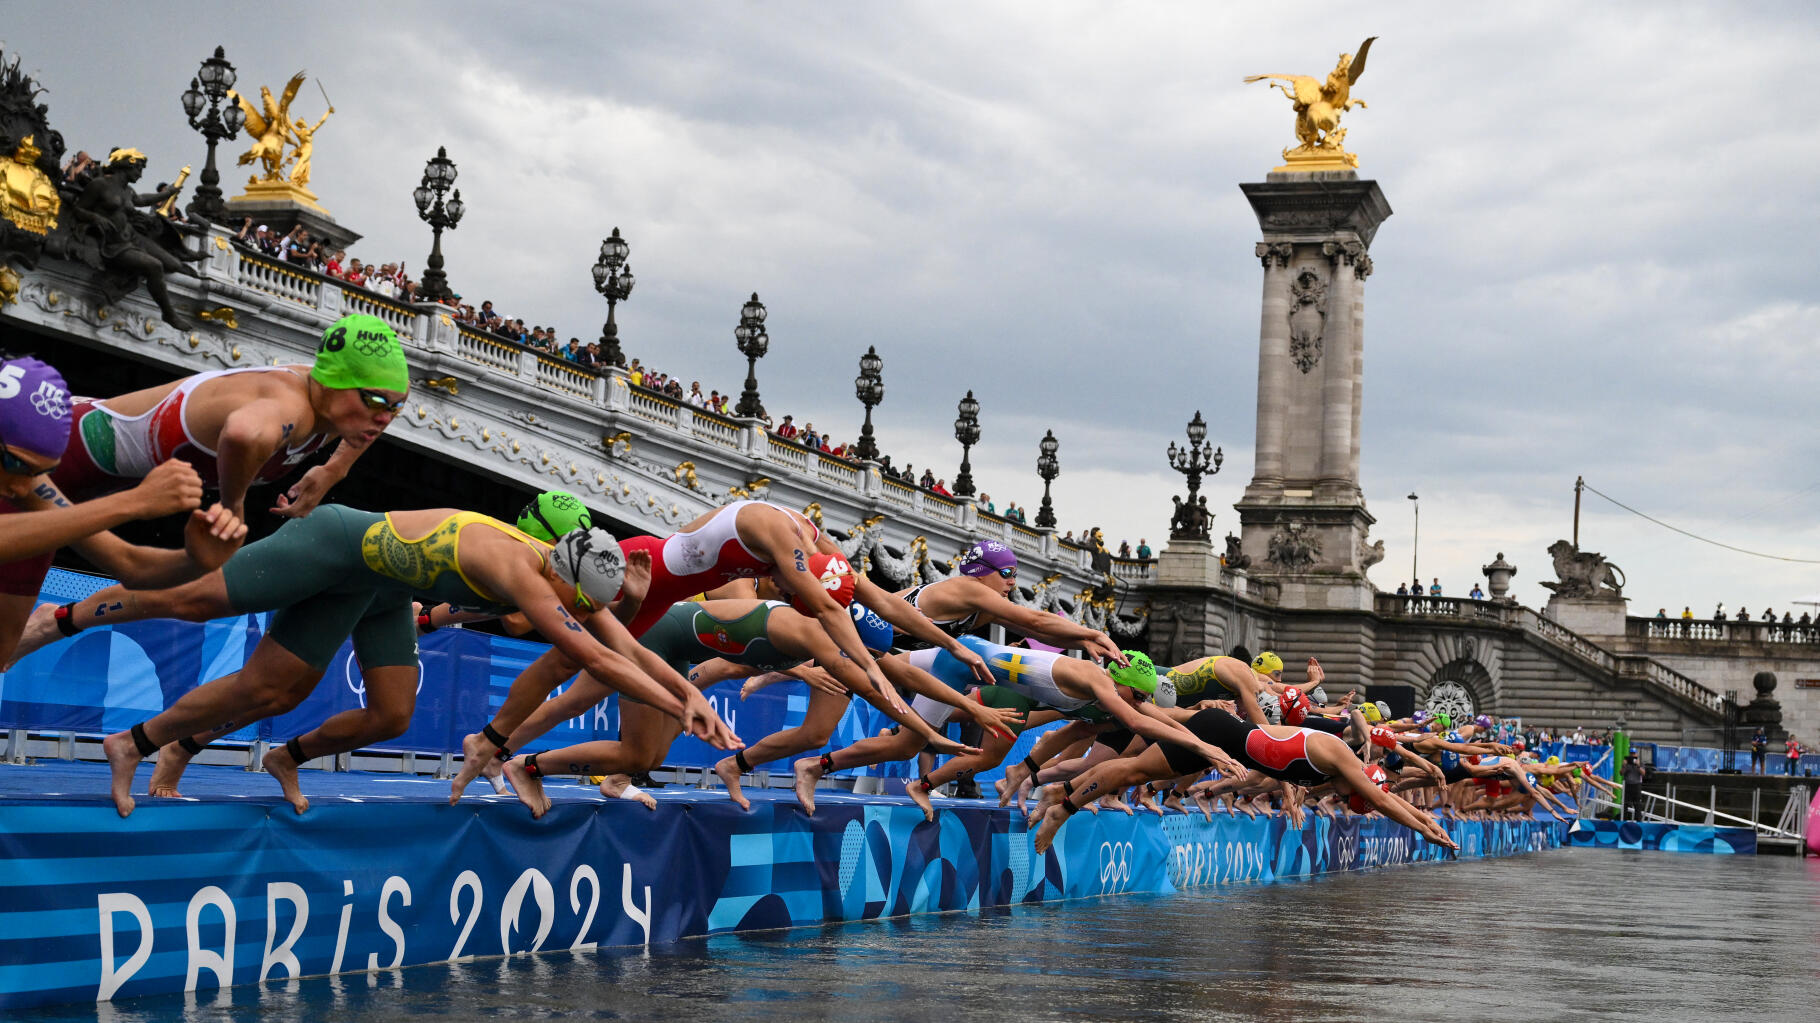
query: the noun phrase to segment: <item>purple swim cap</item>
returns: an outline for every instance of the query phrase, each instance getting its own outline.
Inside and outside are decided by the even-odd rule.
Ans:
[[[1017,562],[1015,554],[1009,546],[997,540],[985,540],[976,543],[963,554],[959,561],[959,572],[969,576],[980,577],[990,575],[1006,568],[1016,568]]]
[[[51,459],[60,459],[67,446],[70,432],[71,396],[61,374],[52,366],[28,355],[0,362],[0,436],[8,446]]]

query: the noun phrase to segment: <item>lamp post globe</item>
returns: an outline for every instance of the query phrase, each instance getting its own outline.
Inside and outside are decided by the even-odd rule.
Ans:
[[[602,241],[597,262],[590,268],[596,291],[608,300],[609,314],[603,328],[601,361],[607,365],[624,368],[626,364],[618,339],[618,330],[615,316],[617,303],[628,299],[636,282],[628,261],[630,246],[621,235],[618,227],[614,227],[609,237]]]
[[[869,346],[867,352],[859,358],[860,371],[855,380],[855,392],[858,399],[865,407],[865,417],[859,440],[855,447],[855,453],[861,461],[876,461],[880,457],[871,421],[872,408],[883,402],[884,388],[882,377],[883,359],[877,355],[875,346]]]
[[[453,294],[448,285],[440,244],[441,234],[446,229],[454,229],[466,210],[457,190],[446,203],[444,197],[450,190],[458,175],[456,164],[448,158],[445,147],[439,147],[436,156],[427,161],[419,186],[413,190],[412,196],[421,218],[433,229],[433,245],[418,291],[418,297],[423,301],[438,302],[452,298]]]
[[[963,446],[963,458],[955,484],[954,493],[960,497],[972,497],[975,492],[970,463],[970,447],[979,441],[981,434],[978,418],[980,405],[970,389],[957,405],[958,416],[954,422],[955,437]]]
[[[769,343],[768,335],[763,325],[767,312],[755,291],[741,309],[740,320],[735,332],[737,349],[748,359],[748,370],[745,386],[736,408],[736,415],[745,418],[761,418],[764,413],[755,375],[756,360],[766,355]]]
[[[220,140],[236,138],[246,116],[237,102],[229,102],[224,110],[222,104],[237,79],[236,68],[226,59],[223,47],[217,45],[212,56],[202,62],[188,89],[181,94],[180,101],[190,125],[205,137],[207,156],[199,185],[185,209],[192,218],[211,222],[225,219],[226,208],[219,185],[220,177],[216,164],[216,152]]]
[[[1037,461],[1038,476],[1044,480],[1044,493],[1035,524],[1038,528],[1054,530],[1057,522],[1053,509],[1050,491],[1050,484],[1059,474],[1059,462],[1057,455],[1059,444],[1052,430],[1046,430],[1045,436],[1039,443],[1039,457]]]

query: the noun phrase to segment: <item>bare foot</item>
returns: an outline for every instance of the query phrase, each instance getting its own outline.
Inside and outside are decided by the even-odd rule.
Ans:
[[[1162,802],[1163,807],[1167,809],[1177,811],[1185,814],[1186,811],[1181,802],[1180,797],[1178,792],[1171,790],[1170,794],[1166,796]]]
[[[745,811],[750,811],[750,801],[742,795],[741,772],[734,757],[725,757],[714,766],[714,772],[725,784],[729,798]]]
[[[1061,800],[1061,786],[1056,784],[1044,786],[1038,790],[1036,803],[1027,816],[1027,826],[1035,826],[1049,808]]]
[[[177,784],[193,756],[178,743],[171,743],[160,749],[147,789],[148,795],[155,798],[181,798]]]
[[[521,764],[523,757],[515,757],[503,766],[504,775],[520,801],[530,809],[534,819],[542,817],[550,808],[552,802],[544,793],[541,779],[530,775]]]
[[[494,747],[479,732],[464,736],[461,743],[462,751],[462,767],[451,782],[450,805],[456,804],[464,793],[466,787],[484,772],[490,764],[497,767],[494,755]],[[495,783],[496,790],[503,792],[502,783]]]
[[[14,651],[13,660],[4,667],[9,669],[20,660],[39,649],[62,638],[55,625],[55,612],[58,605],[46,603],[36,606],[29,617]]]
[[[494,757],[487,761],[481,772],[482,777],[488,780],[496,794],[507,794],[509,790],[504,778],[503,765]]]
[[[1027,767],[1020,763],[1010,765],[1005,768],[1004,777],[995,783],[999,799],[998,806],[1003,807],[1008,806],[1014,796],[1019,794],[1023,786],[1032,774]]]
[[[1055,836],[1067,819],[1067,815],[1061,806],[1053,805],[1045,813],[1034,837],[1034,849],[1039,854],[1046,853],[1052,846]]]
[[[111,769],[111,784],[110,793],[120,817],[129,817],[136,805],[131,791],[135,770],[143,758],[139,753],[130,732],[119,732],[104,739],[103,750]]]
[[[936,815],[928,789],[924,789],[920,781],[913,780],[906,785],[906,793],[909,797],[921,810],[927,822],[934,822]]]
[[[1165,815],[1163,809],[1156,803],[1153,791],[1145,786],[1138,789],[1139,794],[1137,798],[1138,805],[1142,808],[1152,812],[1160,817]]]
[[[298,765],[293,760],[287,749],[281,746],[271,749],[262,759],[262,766],[280,785],[285,799],[292,805],[295,812],[300,815],[306,812],[310,806],[308,800],[301,792],[298,776]]]
[[[823,772],[821,768],[819,758],[806,757],[796,761],[794,765],[794,793],[806,815],[812,816],[815,811],[814,792]]]
[[[1108,810],[1123,812],[1128,815],[1135,815],[1134,809],[1122,800],[1115,794],[1110,794],[1100,799],[1098,804]]]
[[[600,793],[607,798],[630,799],[639,802],[649,810],[656,810],[657,802],[653,796],[631,784],[629,776],[616,774],[603,777],[598,786]]]

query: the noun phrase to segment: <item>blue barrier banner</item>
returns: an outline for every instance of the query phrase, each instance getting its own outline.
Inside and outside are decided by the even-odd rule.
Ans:
[[[96,628],[32,654],[0,677],[0,728],[104,734],[120,731],[157,713],[196,686],[239,670],[264,632],[268,615],[250,615],[202,624],[165,620]],[[421,638],[417,706],[407,731],[377,749],[436,754],[460,750],[460,739],[488,722],[504,701],[514,678],[547,648],[545,644],[450,627]],[[289,713],[238,730],[229,740],[279,742],[312,729],[334,714],[365,706],[365,686],[350,644],[343,644],[311,695]],[[808,706],[808,686],[794,681],[772,686],[741,700],[739,682],[723,682],[704,691],[709,704],[747,742],[803,724]],[[527,753],[618,737],[618,696],[609,697],[524,747]],[[857,742],[895,724],[877,709],[855,699],[824,745],[801,755],[813,756]],[[665,761],[671,767],[710,768],[726,754],[685,735],[674,744]],[[104,579],[54,571],[44,590],[46,597],[78,598]],[[838,776],[914,777],[914,760],[840,772]],[[1032,730],[1021,738],[1006,762],[1017,763],[1043,734],[1056,725]],[[977,776],[985,784],[1004,776],[1001,767]],[[791,762],[781,761],[762,769],[787,774]]]
[[[825,792],[812,819],[778,793],[754,792],[753,812],[743,813],[719,795],[667,792],[654,813],[624,802],[599,803],[572,790],[540,821],[509,799],[473,799],[461,804],[373,795],[321,800],[302,818],[262,800],[145,804],[124,822],[100,799],[0,799],[0,854],[7,926],[0,938],[0,1007],[95,1000],[534,951],[646,944],[702,934],[1143,891],[1165,893],[1189,885],[1296,879],[1326,872],[1441,858],[1443,851],[1384,819],[1310,817],[1299,830],[1276,818],[1079,814],[1063,829],[1055,849],[1039,857],[1019,815],[980,803],[946,806],[931,824],[911,805]],[[1566,838],[1564,824],[1449,822],[1466,856],[1501,855],[1557,846]]]
[[[1568,845],[1637,850],[1651,850],[1728,855],[1736,854],[1753,855],[1757,852],[1757,837],[1755,829],[1698,825],[1682,825],[1654,822],[1595,820],[1576,821],[1568,832]]]

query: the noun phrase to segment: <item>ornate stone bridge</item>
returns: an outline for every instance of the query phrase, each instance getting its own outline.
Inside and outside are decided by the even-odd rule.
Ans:
[[[631,385],[622,369],[598,372],[456,324],[439,305],[410,305],[251,253],[218,227],[199,240],[208,256],[198,281],[175,277],[168,283],[178,307],[200,310],[199,327],[181,332],[159,319],[159,310],[140,291],[106,304],[88,267],[49,258],[19,276],[17,300],[0,311],[6,327],[42,331],[115,357],[150,362],[174,375],[225,367],[309,362],[324,328],[349,311],[377,315],[395,328],[410,357],[414,386],[407,409],[386,433],[388,442],[530,491],[551,488],[572,490],[622,528],[663,535],[718,505],[750,495],[801,509],[833,532],[859,565],[891,584],[906,585],[948,576],[957,555],[978,538],[996,538],[1014,547],[1024,568],[1017,599],[1134,640],[1145,628],[1135,588],[1154,578],[1154,562],[1111,558],[954,500],[882,476],[874,465],[825,455],[767,433],[759,421],[715,414]]]

